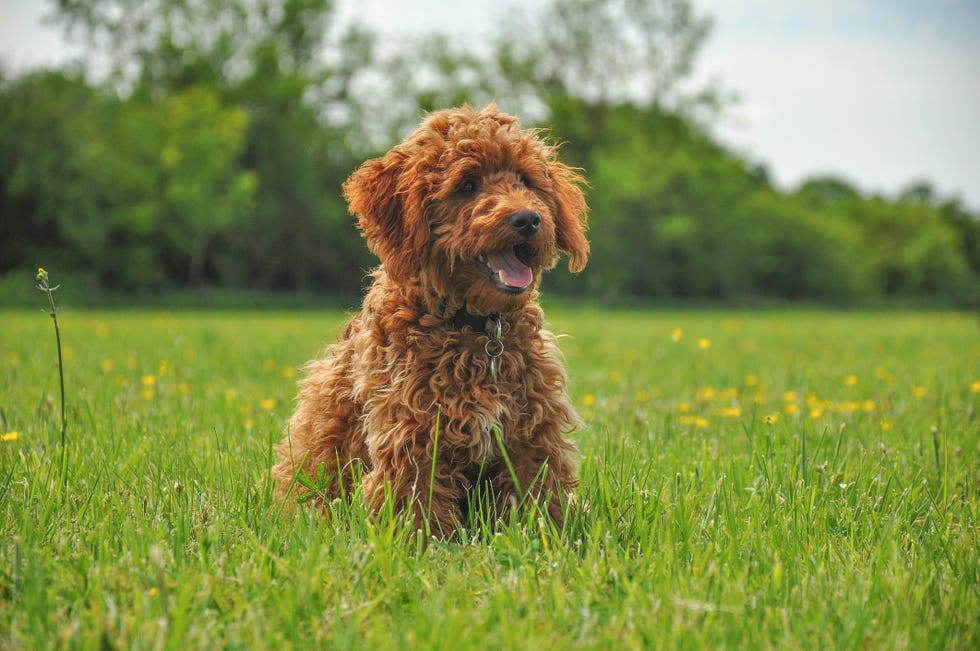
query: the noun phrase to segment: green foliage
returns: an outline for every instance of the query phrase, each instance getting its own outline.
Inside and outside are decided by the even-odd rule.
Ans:
[[[416,124],[421,112],[467,101],[481,104],[493,100],[547,130],[567,163],[583,168],[590,185],[592,263],[579,279],[558,268],[547,281],[549,291],[616,298],[743,302],[769,299],[839,303],[904,300],[970,305],[980,284],[980,218],[958,202],[939,197],[928,184],[913,185],[895,199],[864,195],[839,178],[812,179],[790,194],[775,190],[761,170],[721,147],[705,127],[725,107],[723,88],[691,88],[688,76],[712,24],[686,0],[555,0],[503,19],[494,38],[478,45],[435,33],[381,48],[376,35],[364,27],[339,25],[330,0],[71,0],[57,1],[57,19],[68,29],[87,38],[91,59],[110,72],[99,84],[70,72],[38,72],[0,82],[0,274],[29,271],[40,261],[57,260],[83,287],[142,293],[205,287],[356,294],[375,259],[367,252],[341,197],[342,182],[361,161],[386,149]]]
[[[205,88],[189,88],[152,105],[137,99],[125,101],[89,90],[82,82],[56,74],[45,73],[21,80],[7,90],[11,112],[1,118],[10,145],[3,154],[4,211],[23,218],[11,220],[11,234],[5,241],[14,257],[44,255],[35,246],[63,247],[71,257],[68,262],[86,266],[100,284],[128,289],[160,288],[171,282],[198,283],[211,236],[232,226],[249,208],[256,182],[255,174],[236,168],[248,119],[243,109],[222,107],[216,94]],[[37,235],[48,233],[48,242]]]
[[[868,296],[866,264],[862,257],[863,245],[859,233],[848,220],[830,211],[812,210],[769,191],[760,191],[739,206],[734,220],[736,228],[728,233],[728,241],[733,245],[743,242],[746,248],[736,262],[748,268],[740,275],[748,285],[752,294],[759,296],[767,295],[789,300],[814,299],[827,302],[847,301]]]
[[[31,271],[37,267],[36,261],[56,256],[65,263],[74,264],[91,261],[74,253],[64,232],[66,220],[84,221],[94,219],[96,209],[93,196],[88,190],[78,158],[77,136],[88,124],[86,117],[93,114],[92,107],[99,102],[98,94],[79,78],[56,72],[43,72],[3,84],[0,105],[0,230],[0,270],[22,269]]]
[[[881,197],[862,198],[855,190],[839,180],[823,179],[803,185],[795,195],[805,205],[843,216],[860,237],[861,254],[867,261],[867,281],[875,292],[887,296],[913,296],[938,298],[953,303],[966,304],[972,299],[978,279],[975,247],[976,233],[980,232],[980,219],[957,210],[954,203],[938,204],[931,196],[931,190],[922,188],[925,195],[916,200],[906,195],[890,201]],[[949,215],[959,212],[959,219],[950,219]]]
[[[0,360],[0,646],[14,648],[213,648],[622,649],[759,648],[974,649],[980,641],[980,537],[976,416],[980,401],[980,356],[974,318],[968,313],[686,312],[548,311],[565,351],[573,400],[587,424],[575,437],[581,450],[581,484],[562,533],[529,516],[492,527],[476,521],[456,543],[425,542],[390,512],[371,519],[360,502],[331,504],[322,515],[285,509],[272,495],[271,448],[292,408],[297,370],[343,322],[342,313],[295,313],[83,311],[59,308],[65,355],[69,473],[64,502],[59,500],[57,365],[45,313],[1,311]]]
[[[167,99],[162,108],[163,112],[161,123],[167,125],[160,162],[165,174],[162,180],[163,194],[168,204],[168,214],[165,220],[165,236],[177,247],[190,247],[184,253],[189,254],[190,262],[189,278],[192,284],[201,283],[209,238],[227,230],[249,211],[257,181],[257,175],[252,171],[236,171],[236,162],[243,146],[248,120],[248,113],[239,107],[222,110],[216,95],[206,89],[192,88]]]
[[[859,231],[845,218],[778,194],[743,162],[729,154],[675,113],[623,104],[615,107],[589,106],[579,115],[566,110],[560,114],[566,122],[556,125],[584,138],[589,130],[601,129],[603,136],[589,151],[578,154],[591,179],[590,203],[593,215],[593,265],[582,275],[587,285],[598,293],[611,291],[625,296],[737,300],[745,297],[767,296],[791,300],[811,299],[834,301],[857,298],[867,294]],[[562,279],[569,291],[580,280]]]

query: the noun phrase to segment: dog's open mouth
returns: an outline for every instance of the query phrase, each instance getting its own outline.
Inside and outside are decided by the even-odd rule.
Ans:
[[[526,263],[530,257],[530,252],[527,246],[522,243],[515,246],[506,248],[479,256],[480,262],[484,264],[489,274],[491,282],[499,289],[513,293],[520,293],[530,287],[534,279],[533,269]]]

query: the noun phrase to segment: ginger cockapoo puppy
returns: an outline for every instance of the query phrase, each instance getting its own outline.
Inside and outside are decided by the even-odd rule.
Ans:
[[[565,392],[566,376],[553,334],[543,328],[543,313],[537,302],[541,272],[556,265],[560,251],[568,253],[570,271],[584,269],[590,248],[584,234],[587,208],[579,186],[583,178],[556,158],[556,149],[492,105],[480,111],[467,106],[433,113],[406,139],[382,157],[366,162],[345,182],[344,194],[370,248],[381,260],[360,311],[347,324],[340,339],[324,358],[310,362],[273,473],[283,491],[308,492],[295,474],[329,478],[317,491],[314,502],[350,496],[359,480],[367,504],[376,511],[389,498],[397,509],[412,512],[419,527],[441,537],[455,531],[466,513],[468,496],[478,486],[484,486],[498,514],[536,501],[561,525],[563,496],[576,486],[575,445],[566,437],[579,423]]]

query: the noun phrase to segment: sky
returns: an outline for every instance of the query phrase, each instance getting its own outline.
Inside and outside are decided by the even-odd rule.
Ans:
[[[914,182],[928,180],[943,198],[958,198],[974,210],[980,210],[980,0],[693,0],[697,11],[713,16],[714,28],[698,58],[695,81],[717,80],[740,98],[713,129],[717,138],[754,164],[764,164],[777,185],[787,190],[816,175],[834,175],[853,183],[863,191],[893,195]],[[451,3],[444,0],[340,0],[342,15],[353,16],[391,36],[437,30],[475,38],[488,34],[513,4],[499,0],[469,0]],[[41,24],[50,4],[36,0],[0,0],[0,60],[13,71],[62,63],[76,52],[55,28]]]

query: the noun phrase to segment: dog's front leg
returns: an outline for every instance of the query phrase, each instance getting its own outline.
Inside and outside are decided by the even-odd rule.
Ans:
[[[428,535],[444,538],[449,536],[459,528],[461,518],[460,499],[465,493],[465,488],[454,475],[448,461],[432,458],[433,446],[427,442],[428,436],[420,436],[416,439],[403,440],[397,448],[383,445],[375,446],[372,450],[373,469],[363,477],[364,498],[368,507],[376,513],[382,510],[389,499],[396,512],[411,513],[417,527]]]
[[[577,482],[574,463],[569,455],[572,449],[564,444],[545,446],[523,444],[505,447],[505,453],[509,462],[502,465],[501,471],[493,480],[494,493],[497,497],[498,513],[505,513],[509,510],[523,511],[536,505],[545,508],[551,519],[561,528],[564,520],[564,502],[567,494],[576,488]]]

